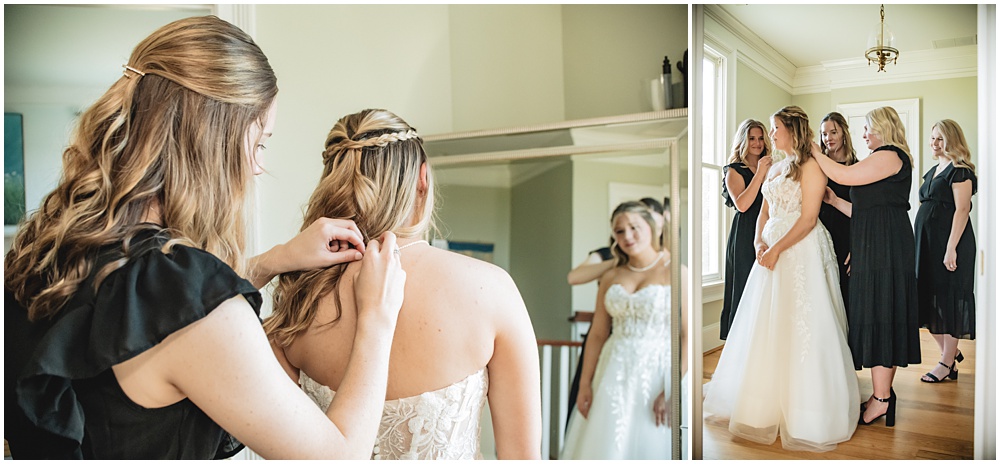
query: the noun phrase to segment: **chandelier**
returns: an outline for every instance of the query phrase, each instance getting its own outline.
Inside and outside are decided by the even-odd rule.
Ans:
[[[873,32],[868,39],[868,48],[865,53],[869,66],[874,62],[878,63],[879,68],[877,72],[883,72],[886,63],[890,61],[895,64],[899,54],[899,50],[895,48],[895,37],[893,33],[885,30],[884,9],[884,5],[880,6],[880,23],[876,32]]]

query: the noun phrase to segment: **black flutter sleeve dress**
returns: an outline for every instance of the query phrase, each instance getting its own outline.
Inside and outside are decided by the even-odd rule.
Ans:
[[[242,294],[258,314],[262,299],[257,289],[220,260],[205,251],[177,245],[167,255],[160,250],[168,238],[161,232],[147,229],[140,232],[130,241],[127,264],[107,275],[97,290],[93,289],[94,275],[103,265],[124,256],[121,243],[101,249],[93,273],[52,320],[30,322],[24,309],[5,288],[5,435],[14,459],[205,459],[230,457],[244,447],[188,399],[160,408],[145,408],[131,401],[121,389],[111,367],[148,350],[173,333],[201,319],[226,300]]]
[[[851,262],[850,303],[848,307],[848,343],[852,353],[856,370],[878,366],[889,367],[920,363],[919,324],[917,314],[917,289],[915,267],[915,247],[911,225],[908,214],[911,183],[911,162],[906,152],[895,146],[882,146],[875,151],[892,150],[902,162],[900,170],[891,176],[870,184],[852,187],[850,194],[852,203],[851,234]]]
[[[736,209],[727,243],[725,270],[725,283],[723,308],[720,319],[720,339],[725,340],[731,327],[750,272],[756,260],[754,242],[757,221],[763,202],[762,192],[758,189],[757,195],[749,208],[744,213]],[[735,208],[735,198],[731,197],[725,184],[725,177],[731,168],[742,177],[746,186],[750,185],[754,175],[748,166],[742,163],[733,163],[723,168],[722,194],[727,207]]]
[[[937,167],[932,168],[926,173],[919,193],[921,204],[915,220],[916,268],[918,283],[919,317],[920,325],[926,328],[933,334],[947,334],[956,338],[975,339],[975,298],[974,291],[976,252],[977,248],[971,219],[967,223],[956,248],[956,271],[949,271],[943,264],[956,207],[952,185],[971,180],[973,196],[977,190],[977,178],[970,169],[949,164],[938,176],[933,175]]]

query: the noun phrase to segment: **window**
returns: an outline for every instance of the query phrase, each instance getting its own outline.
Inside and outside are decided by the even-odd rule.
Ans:
[[[703,226],[702,231],[702,255],[703,271],[702,280],[705,287],[721,283],[724,277],[724,266],[727,217],[720,195],[723,176],[722,169],[726,161],[725,132],[725,117],[726,87],[725,83],[726,63],[723,55],[706,46],[703,61],[703,104],[701,113],[703,130],[702,151],[702,205],[701,218]]]

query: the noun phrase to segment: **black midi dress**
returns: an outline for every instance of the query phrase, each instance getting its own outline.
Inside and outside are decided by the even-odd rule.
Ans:
[[[758,188],[757,195],[749,208],[744,213],[736,209],[727,243],[726,253],[724,303],[720,319],[720,339],[724,340],[727,338],[749,274],[756,260],[754,242],[757,221],[763,201],[763,196]],[[753,178],[754,174],[745,163],[733,163],[723,168],[723,178],[722,193],[726,206],[735,208],[735,198],[732,198],[725,184],[725,177],[731,168],[742,177],[745,185],[749,186]]]
[[[889,367],[920,363],[920,353],[917,290],[915,267],[915,245],[908,213],[911,182],[911,162],[906,152],[895,146],[882,146],[875,151],[888,150],[894,151],[902,162],[900,170],[889,177],[867,185],[852,187],[850,195],[853,206],[851,224],[851,270],[848,343],[852,353],[856,370],[878,366]]]
[[[977,178],[970,169],[949,164],[939,175],[934,175],[936,167],[926,173],[920,191],[921,204],[915,220],[916,268],[918,283],[919,316],[920,326],[926,328],[933,334],[947,334],[956,338],[975,339],[975,306],[974,283],[975,279],[976,243],[971,220],[967,222],[956,248],[956,271],[949,271],[943,264],[956,207],[952,185],[971,180],[973,196],[977,190]]]

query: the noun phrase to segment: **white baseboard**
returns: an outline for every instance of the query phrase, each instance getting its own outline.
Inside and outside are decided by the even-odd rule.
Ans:
[[[703,327],[702,332],[702,349],[704,353],[723,345],[724,341],[719,338],[720,324],[717,322]]]

